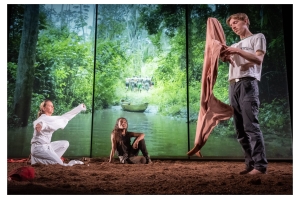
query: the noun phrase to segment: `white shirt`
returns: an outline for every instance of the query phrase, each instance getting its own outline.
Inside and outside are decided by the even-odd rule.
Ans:
[[[236,54],[232,55],[231,56],[232,60],[234,61],[233,64],[234,65],[230,64],[229,69],[229,81],[233,79],[245,77],[253,77],[260,81],[261,77],[262,65],[257,65]],[[266,41],[265,37],[262,33],[258,33],[258,34],[253,35],[243,39],[237,43],[236,43],[230,46],[233,47],[241,49],[244,51],[255,54],[257,50],[262,50],[265,54],[266,50]],[[250,64],[250,65],[249,69],[245,70],[243,70],[242,66],[246,64]]]
[[[38,119],[33,122],[34,131],[33,136],[31,143],[49,144],[51,141],[52,135],[56,130],[60,129],[64,129],[68,122],[80,112],[83,110],[86,110],[86,107],[83,107],[83,104],[80,104],[80,105],[76,107],[70,111],[66,113],[61,116],[49,116],[45,114],[42,114]],[[38,123],[42,125],[41,131],[37,132],[35,128]]]

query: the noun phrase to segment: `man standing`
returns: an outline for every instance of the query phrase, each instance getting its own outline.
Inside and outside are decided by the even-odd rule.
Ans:
[[[266,157],[264,140],[262,132],[261,132],[258,120],[259,104],[260,104],[258,82],[261,78],[262,65],[265,53],[266,53],[266,42],[265,37],[262,33],[252,34],[249,29],[250,22],[247,15],[243,13],[236,13],[227,18],[226,22],[236,34],[240,37],[240,41],[230,46],[223,46],[224,49],[221,53],[221,59],[230,63],[229,68],[229,80],[230,84],[229,89],[230,104],[234,109],[234,114],[233,118],[238,140],[241,145],[244,152],[245,160],[245,170],[241,171],[240,174],[265,174],[267,171],[267,167],[268,163]]]

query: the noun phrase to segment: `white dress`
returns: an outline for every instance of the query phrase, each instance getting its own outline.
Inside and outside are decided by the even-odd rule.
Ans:
[[[86,110],[86,106],[85,108],[82,103],[70,111],[60,116],[47,116],[46,114],[42,114],[38,119],[33,122],[34,131],[32,140],[31,141],[31,164],[41,163],[42,164],[58,164],[66,166],[71,166],[75,164],[84,164],[80,161],[72,160],[67,164],[62,162],[61,158],[69,146],[69,142],[65,140],[51,142],[52,135],[56,130],[60,129],[64,129],[68,122],[79,113],[84,110]],[[37,132],[35,128],[37,124],[40,124],[42,127],[40,132]]]

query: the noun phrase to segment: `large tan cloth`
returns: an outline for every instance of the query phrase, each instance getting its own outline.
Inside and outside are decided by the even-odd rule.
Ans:
[[[204,62],[202,76],[202,87],[200,99],[201,104],[199,113],[198,117],[196,133],[195,137],[194,148],[187,153],[187,155],[191,156],[195,154],[200,157],[202,157],[200,150],[204,145],[213,129],[221,120],[226,120],[230,118],[233,114],[233,108],[217,99],[213,93],[213,88],[217,78],[218,61],[222,47],[222,44],[226,45],[225,35],[222,27],[218,20],[214,18],[208,18],[207,23],[206,42],[204,58]]]

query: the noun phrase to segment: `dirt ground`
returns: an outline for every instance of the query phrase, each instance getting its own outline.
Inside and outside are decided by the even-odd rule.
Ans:
[[[132,165],[128,164],[119,164],[117,160],[113,163],[107,163],[108,158],[88,158],[84,165],[75,165],[71,167],[67,167],[58,165],[34,165],[35,173],[35,178],[30,181],[19,181],[13,180],[7,181],[7,195],[34,194],[47,195],[62,194],[75,195],[73,194],[87,195],[91,194],[104,195],[209,195],[218,195],[222,194],[229,195],[289,195],[293,195],[293,163],[290,161],[269,161],[269,165],[267,174],[253,175],[238,175],[244,168],[243,161],[218,161],[196,160],[153,160],[153,163],[145,165],[139,164]],[[22,166],[31,166],[24,163],[7,163],[7,171],[8,173]]]

